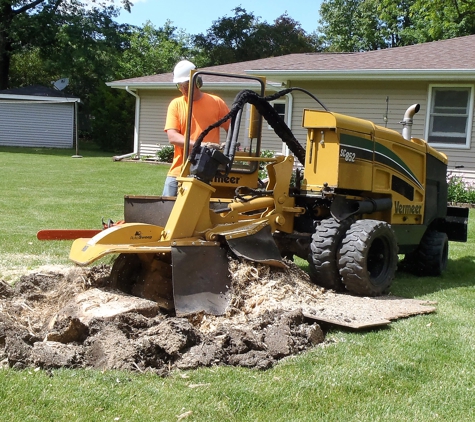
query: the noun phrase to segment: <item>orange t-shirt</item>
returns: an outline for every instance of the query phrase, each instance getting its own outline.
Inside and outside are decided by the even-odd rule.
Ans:
[[[202,98],[193,102],[193,113],[191,122],[190,139],[195,141],[204,130],[225,116],[229,111],[229,109],[224,101],[220,97],[207,93],[203,93]],[[164,130],[174,129],[184,135],[186,130],[188,102],[184,96],[172,100],[168,107],[166,122]],[[178,177],[180,173],[184,158],[184,148],[174,146],[174,157],[168,176]],[[209,132],[202,142],[220,143],[220,128],[218,127]],[[229,129],[229,120],[220,126],[226,130]]]

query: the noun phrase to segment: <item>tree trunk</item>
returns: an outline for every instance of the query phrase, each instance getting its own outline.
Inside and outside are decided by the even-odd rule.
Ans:
[[[10,2],[1,2],[0,5],[0,90],[7,89],[9,84],[9,76],[12,46],[12,42],[10,38],[9,31],[11,27],[14,15]]]

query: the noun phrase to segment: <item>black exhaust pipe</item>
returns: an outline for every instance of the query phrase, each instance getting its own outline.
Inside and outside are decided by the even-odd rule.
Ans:
[[[371,214],[380,211],[388,210],[392,208],[392,198],[381,198],[377,199],[369,198],[363,201],[350,200],[342,196],[337,196],[333,201],[330,210],[331,214],[337,221],[341,221],[358,214]]]

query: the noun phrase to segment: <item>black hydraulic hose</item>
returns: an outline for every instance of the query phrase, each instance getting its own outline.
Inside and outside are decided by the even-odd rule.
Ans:
[[[301,88],[295,87],[280,91],[270,96],[263,97],[251,90],[244,90],[238,93],[235,98],[229,113],[221,119],[204,130],[199,136],[195,142],[190,155],[190,161],[194,161],[204,138],[211,130],[218,127],[228,120],[232,118],[233,122],[232,129],[234,129],[234,123],[240,121],[236,117],[241,109],[242,110],[246,103],[254,105],[258,111],[301,163],[305,164],[305,149],[294,136],[292,132],[285,122],[278,114],[270,102],[288,94],[293,91],[300,91],[307,94],[320,104],[323,109],[328,110],[324,104],[316,97],[308,91]],[[230,150],[236,145],[235,138],[231,145],[227,146],[224,154],[230,158],[229,169],[232,164],[235,152]]]
[[[224,152],[224,155],[228,157],[229,161],[226,167],[226,174],[229,174],[230,170],[231,170],[234,159],[235,153],[237,147],[239,132],[239,123],[241,119],[242,109],[238,109],[236,116],[232,118],[231,123],[230,130],[231,134],[230,140],[226,144]]]

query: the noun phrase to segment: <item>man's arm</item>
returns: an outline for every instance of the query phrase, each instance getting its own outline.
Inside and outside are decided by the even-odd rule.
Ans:
[[[167,132],[168,139],[170,144],[183,148],[184,148],[185,139],[183,134],[179,133],[177,130],[173,129],[168,129]],[[194,145],[194,141],[190,139],[190,147]]]

